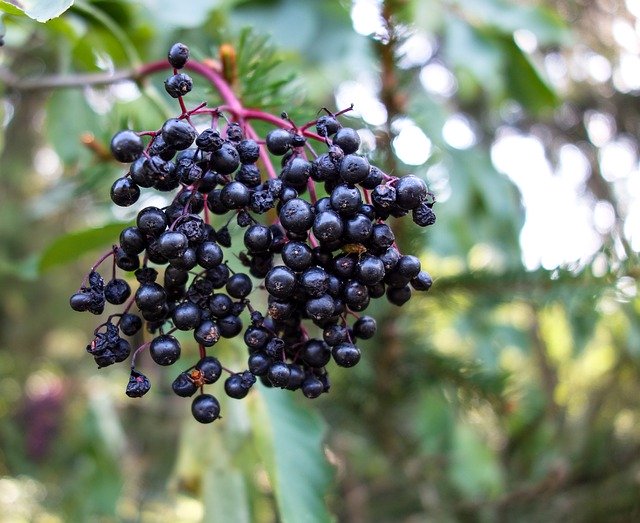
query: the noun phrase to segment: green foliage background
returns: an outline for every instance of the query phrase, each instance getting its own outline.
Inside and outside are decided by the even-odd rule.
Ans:
[[[410,521],[631,521],[640,518],[637,474],[640,470],[640,303],[637,296],[638,259],[621,227],[629,211],[617,187],[601,173],[599,144],[591,142],[585,121],[596,111],[614,122],[614,137],[630,142],[637,161],[640,112],[635,91],[569,76],[561,93],[546,79],[542,65],[551,55],[578,61],[586,48],[617,64],[624,52],[606,28],[612,19],[636,20],[623,1],[387,0],[379,4],[388,35],[364,37],[353,30],[349,1],[241,0],[191,0],[186,9],[166,0],[23,1],[26,16],[10,2],[0,1],[5,45],[0,51],[0,147],[0,521],[210,521],[232,522]],[[363,362],[353,370],[334,370],[331,393],[312,403],[284,392],[259,389],[244,402],[225,401],[225,418],[212,426],[199,426],[191,420],[186,402],[170,394],[171,373],[153,369],[154,391],[142,401],[124,397],[127,368],[96,370],[84,351],[93,321],[68,311],[67,300],[93,259],[133,215],[112,209],[107,191],[121,169],[99,154],[119,128],[154,129],[174,110],[162,92],[160,75],[141,81],[138,94],[109,86],[53,88],[80,74],[122,70],[161,58],[174,40],[188,43],[197,59],[216,58],[219,44],[230,43],[239,51],[239,93],[246,105],[287,112],[301,122],[313,118],[320,107],[335,107],[334,92],[342,81],[373,77],[389,120],[377,127],[353,119],[353,125],[370,128],[378,144],[371,156],[390,172],[419,174],[431,184],[434,164],[447,172],[451,196],[437,207],[438,223],[423,233],[409,224],[396,224],[401,248],[417,252],[436,280],[432,290],[401,309],[375,304],[380,334],[363,345]],[[592,163],[583,191],[593,204],[607,201],[615,211],[616,225],[602,235],[600,252],[572,266],[526,271],[519,239],[525,213],[517,187],[493,166],[489,149],[500,127],[538,135],[553,166],[563,145],[575,144]],[[439,62],[455,76],[456,96],[439,98],[419,86],[420,63],[403,65],[403,42],[418,32],[436,46],[429,63]],[[432,141],[434,152],[424,166],[403,165],[393,154],[394,121],[409,116]],[[461,111],[475,122],[478,144],[462,151],[443,140],[442,128],[450,116]],[[241,364],[243,348],[232,342],[219,348],[228,360]],[[513,35],[524,30],[537,39],[536,50],[524,51]],[[203,86],[189,98],[195,102],[215,96]],[[91,132],[96,148],[83,146],[81,136]]]

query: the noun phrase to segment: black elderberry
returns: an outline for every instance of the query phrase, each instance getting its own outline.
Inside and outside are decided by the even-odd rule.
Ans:
[[[117,267],[123,270],[128,271],[134,271],[139,268],[140,264],[139,258],[135,255],[131,255],[125,252],[122,248],[118,248],[115,252],[115,260]]]
[[[222,367],[219,360],[212,356],[207,356],[200,359],[196,365],[196,370],[200,371],[201,375],[201,378],[205,384],[213,384],[218,380],[222,372]]]
[[[361,353],[357,346],[348,342],[344,342],[332,348],[332,356],[337,365],[344,367],[351,367],[355,365],[360,361]]]
[[[377,325],[376,321],[373,317],[369,316],[362,316],[354,323],[353,328],[354,335],[358,338],[363,339],[369,339],[373,337],[376,333]]]
[[[247,228],[244,235],[244,244],[250,252],[255,253],[265,252],[268,251],[273,239],[273,235],[271,230],[269,227],[259,224],[254,224]]]
[[[140,193],[140,188],[129,178],[119,178],[112,184],[110,195],[113,202],[118,206],[125,207],[132,205],[139,199]]]
[[[383,209],[388,209],[394,205],[396,201],[396,190],[392,186],[388,185],[379,185],[371,192],[371,197],[372,201],[376,208]]]
[[[433,210],[429,206],[429,205],[423,202],[412,210],[412,217],[414,222],[421,227],[425,227],[434,224],[436,220],[436,216]]]
[[[371,165],[367,177],[359,184],[364,188],[369,190],[373,189],[382,183],[384,178],[383,173],[378,167]]]
[[[199,325],[201,316],[201,310],[196,304],[190,301],[185,301],[175,307],[172,314],[172,318],[174,325],[177,329],[187,331],[195,329]]]
[[[282,226],[288,231],[296,233],[306,233],[312,227],[314,219],[313,209],[309,203],[299,198],[295,198],[286,202],[281,209],[279,215]]]
[[[120,322],[119,326],[122,333],[128,336],[132,336],[136,334],[142,327],[142,320],[139,316],[130,313],[126,313],[121,316]]]
[[[199,423],[210,423],[216,420],[220,414],[220,406],[218,401],[214,396],[207,394],[201,394],[194,399],[192,403],[191,410],[193,416]]]
[[[284,266],[277,266],[271,269],[265,278],[265,286],[268,292],[276,298],[280,298],[285,299],[291,297],[296,285],[296,275],[292,270]]]
[[[224,139],[220,135],[219,131],[213,128],[209,128],[204,130],[200,133],[196,139],[195,143],[198,148],[204,151],[211,152],[220,148],[224,143]]]
[[[227,175],[232,173],[240,166],[240,159],[238,153],[235,148],[231,143],[223,143],[221,147],[213,152],[212,152],[210,161],[213,170],[223,175]]]
[[[292,133],[283,129],[274,129],[267,134],[265,140],[267,148],[272,154],[280,156],[285,154],[290,149],[292,142]]]
[[[162,128],[162,137],[165,143],[174,149],[179,150],[188,149],[193,143],[197,135],[196,130],[185,120],[174,118],[166,121]]]
[[[400,306],[404,305],[411,297],[411,291],[410,286],[406,285],[398,288],[391,287],[387,289],[387,298],[389,302],[395,305]]]
[[[167,228],[167,217],[163,211],[155,207],[148,207],[143,209],[138,213],[136,222],[138,228],[143,234],[157,237]]]
[[[251,139],[245,139],[236,145],[236,150],[238,153],[240,160],[243,164],[250,164],[254,163],[258,160],[260,151],[259,144],[255,141]]]
[[[316,398],[322,394],[325,390],[325,387],[322,381],[313,375],[309,375],[304,380],[301,385],[301,389],[305,397],[312,399]]]
[[[220,199],[227,209],[239,209],[249,204],[251,195],[249,189],[242,182],[234,181],[229,183],[221,190]]]
[[[246,386],[245,381],[240,374],[233,374],[225,380],[224,387],[226,394],[230,397],[236,399],[241,399],[247,396],[251,386]]]
[[[305,186],[309,178],[312,166],[310,162],[299,156],[294,156],[285,166],[281,174],[281,178],[284,182],[296,186]]]
[[[411,281],[411,285],[415,290],[420,291],[428,291],[431,287],[433,283],[431,276],[425,271],[420,271],[417,276],[414,277]]]
[[[183,73],[178,73],[166,79],[164,84],[166,92],[173,98],[178,98],[185,95],[191,91],[193,87],[192,79],[187,75]]]
[[[385,273],[384,265],[380,258],[368,254],[364,254],[359,258],[356,268],[356,275],[359,281],[367,285],[375,284],[383,280]]]
[[[328,137],[334,134],[339,130],[341,126],[337,119],[333,116],[329,115],[325,115],[317,119],[316,124],[316,129],[318,134],[323,137]]]
[[[130,374],[129,381],[126,388],[126,395],[133,398],[141,397],[147,393],[150,389],[150,383],[147,377],[143,374],[132,369]]]
[[[188,238],[180,232],[174,231],[165,231],[160,236],[157,243],[158,250],[165,258],[169,259],[181,257],[184,254],[188,247]]]
[[[89,310],[93,302],[93,298],[90,290],[86,289],[72,295],[70,299],[70,305],[72,309],[78,312],[83,312]]]
[[[345,220],[345,235],[347,240],[351,243],[359,244],[364,243],[368,240],[371,235],[373,225],[371,220],[363,214],[357,214]]]
[[[354,184],[363,182],[368,176],[370,168],[369,162],[365,157],[353,154],[347,154],[343,159],[340,166],[340,176],[344,182]]]
[[[112,279],[105,285],[104,293],[106,301],[112,304],[123,304],[128,299],[131,294],[131,288],[125,280],[121,279]]]
[[[326,210],[317,214],[314,221],[313,228],[314,236],[321,242],[327,243],[336,241],[341,239],[344,229],[343,222],[339,215],[332,210]]]
[[[354,153],[358,150],[361,141],[359,135],[355,129],[345,127],[338,130],[333,138],[333,144],[339,146],[343,150],[346,155]]]
[[[206,347],[213,346],[219,340],[221,333],[219,328],[216,322],[210,320],[206,320],[201,322],[194,331],[194,339],[200,344]]]
[[[257,376],[266,376],[270,368],[273,363],[272,359],[265,354],[260,352],[254,352],[249,356],[248,365],[249,371],[253,374]]]
[[[326,320],[332,317],[335,311],[335,303],[332,297],[326,294],[319,297],[308,300],[305,305],[305,311],[311,319],[318,321]]]
[[[328,291],[329,277],[324,269],[317,267],[312,267],[300,275],[299,281],[302,288],[308,296],[316,298],[321,296]]]
[[[124,163],[130,163],[138,159],[141,155],[144,149],[144,145],[140,136],[138,136],[135,132],[128,130],[118,132],[112,139],[110,146],[113,157],[118,161]]]
[[[261,183],[261,176],[259,168],[256,164],[242,164],[239,169],[235,176],[235,180],[242,183],[246,186],[250,188],[254,188],[258,187]]]
[[[226,291],[230,296],[238,299],[242,299],[249,295],[252,290],[253,286],[251,279],[245,274],[241,273],[238,273],[231,276],[227,282],[226,287]]]
[[[137,227],[126,227],[120,234],[119,240],[120,242],[120,246],[127,254],[135,256],[141,253],[147,245],[145,237]]]
[[[135,295],[135,301],[138,307],[143,311],[152,311],[165,304],[166,300],[166,291],[162,286],[154,282],[148,282],[140,285]]]
[[[188,372],[181,372],[172,383],[172,389],[175,394],[181,397],[189,397],[193,395],[197,391],[198,387],[190,376]]]
[[[283,388],[286,386],[289,380],[291,373],[289,366],[285,363],[281,362],[274,362],[270,367],[267,373],[267,377],[273,386]]]
[[[188,60],[189,56],[189,48],[185,45],[181,43],[174,43],[171,47],[168,53],[168,60],[170,65],[176,69],[181,69],[185,65]]]
[[[331,207],[339,214],[342,216],[348,216],[356,213],[362,202],[360,192],[356,187],[345,184],[341,184],[334,189],[330,196]]]
[[[395,185],[396,195],[396,201],[397,205],[406,210],[411,210],[415,208],[427,198],[427,190],[426,185],[423,180],[413,175],[408,175],[398,179]]]
[[[401,275],[409,279],[416,277],[419,273],[421,269],[421,264],[419,260],[416,256],[410,255],[403,255],[398,262],[396,269]]]
[[[311,367],[318,368],[324,367],[331,359],[331,351],[328,345],[319,340],[311,339],[306,342],[303,348],[301,355],[304,362]]]
[[[179,359],[181,352],[181,347],[177,339],[170,335],[160,335],[152,340],[149,347],[150,354],[153,360],[158,364],[164,366],[172,365]]]

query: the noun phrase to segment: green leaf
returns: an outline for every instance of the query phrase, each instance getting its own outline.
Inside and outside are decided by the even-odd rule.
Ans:
[[[458,489],[470,498],[495,497],[504,490],[504,479],[500,464],[495,452],[481,438],[472,427],[463,423],[459,423],[454,431],[453,446],[450,471],[451,479]]]
[[[311,410],[298,404],[291,395],[283,391],[261,387],[259,400],[252,405],[252,413],[257,449],[266,468],[275,496],[280,518],[283,523],[322,523],[332,521],[332,517],[328,511],[324,499],[331,480],[331,470],[323,454],[322,443],[325,429],[321,418]]]
[[[43,251],[38,264],[38,269],[40,273],[46,272],[54,267],[68,263],[77,259],[89,252],[102,247],[106,247],[117,242],[120,231],[128,224],[118,223],[110,223],[98,228],[92,228],[74,232],[61,236],[55,240]]]
[[[100,118],[88,105],[81,91],[77,90],[58,90],[50,98],[47,108],[47,121],[46,126],[48,137],[58,155],[65,164],[71,164],[83,158],[87,161],[90,157],[89,151],[81,145],[81,137],[83,133],[89,131],[95,134],[99,131],[99,122]]]
[[[531,112],[537,115],[548,111],[558,106],[559,102],[558,96],[544,80],[529,59],[515,43],[512,37],[505,37],[503,41],[506,54],[506,66],[504,71],[506,78],[508,94]]]
[[[25,14],[23,11],[18,8],[13,4],[9,2],[4,0],[0,0],[0,11],[13,15],[16,15],[21,16]]]
[[[62,14],[73,5],[74,0],[17,0],[10,2],[4,0],[0,2],[0,10],[13,14],[21,14],[23,13],[39,22],[45,22]]]
[[[542,6],[523,5],[503,0],[457,0],[463,10],[466,18],[475,20],[486,26],[492,27],[505,34],[511,35],[515,30],[524,29],[530,31],[544,44],[555,44],[566,43],[568,39],[568,29],[565,23],[558,14]]]

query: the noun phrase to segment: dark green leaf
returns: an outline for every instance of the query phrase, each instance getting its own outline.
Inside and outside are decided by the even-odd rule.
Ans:
[[[530,60],[516,44],[511,37],[505,37],[503,41],[506,54],[506,63],[505,72],[508,95],[522,104],[524,108],[537,115],[549,111],[558,106],[559,100],[557,95],[543,79]]]
[[[117,242],[120,231],[128,225],[120,223],[111,223],[98,228],[92,228],[74,232],[61,236],[52,242],[43,252],[39,261],[38,268],[40,273],[44,272],[56,266],[65,264],[77,259],[83,255],[101,247],[107,247]]]

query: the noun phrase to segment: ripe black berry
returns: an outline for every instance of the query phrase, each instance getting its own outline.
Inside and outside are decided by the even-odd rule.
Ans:
[[[140,188],[129,178],[119,178],[112,184],[110,195],[113,202],[117,205],[123,207],[130,206],[138,200],[140,195]]]
[[[220,414],[220,406],[218,401],[214,396],[207,394],[202,394],[193,399],[191,410],[193,416],[199,423],[210,423],[216,420]]]
[[[185,45],[181,43],[174,43],[171,47],[168,53],[168,60],[170,65],[176,69],[181,69],[185,65],[188,60],[189,56],[189,48]]]
[[[272,154],[281,156],[287,152],[291,146],[292,138],[292,134],[288,131],[281,129],[275,129],[266,134],[266,145],[268,149]]]
[[[355,129],[344,127],[337,131],[333,139],[333,144],[339,146],[343,150],[346,155],[354,153],[358,150],[361,141],[359,135]]]
[[[191,378],[187,372],[181,372],[172,383],[172,389],[176,395],[183,397],[189,397],[193,395],[197,390],[197,386]]]
[[[219,378],[222,372],[222,367],[218,359],[212,356],[206,356],[199,361],[196,365],[196,369],[200,371],[202,379],[205,384],[211,384],[216,382]]]
[[[153,360],[158,364],[164,366],[172,365],[174,363],[179,359],[181,351],[181,347],[177,339],[170,335],[161,335],[152,340],[149,347],[150,354]]]
[[[129,163],[134,161],[140,157],[143,151],[144,147],[141,137],[134,132],[129,130],[125,130],[117,133],[111,140],[111,151],[114,158],[118,161],[124,163]]]

